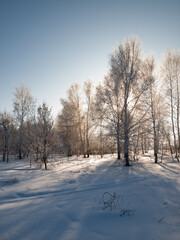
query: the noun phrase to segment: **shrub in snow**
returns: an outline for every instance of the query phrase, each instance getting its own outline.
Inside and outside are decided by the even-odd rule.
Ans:
[[[121,205],[123,205],[123,197],[121,196],[117,196],[115,192],[112,194],[108,192],[104,192],[102,198],[103,203],[104,207],[103,205],[103,210],[104,210],[109,208],[110,211],[115,210],[119,205],[120,207],[119,199],[121,199]],[[128,209],[122,208],[120,212],[120,216],[130,216],[134,215],[135,211],[135,209]]]
[[[111,211],[117,207],[118,203],[118,201],[120,197],[117,196],[115,192],[112,194],[108,192],[104,192],[102,198],[102,199],[104,205],[103,210],[106,210],[104,209],[109,208]]]

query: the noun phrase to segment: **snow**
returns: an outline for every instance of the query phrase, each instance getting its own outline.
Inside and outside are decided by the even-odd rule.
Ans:
[[[87,159],[72,157],[68,159],[64,158],[53,158],[49,164],[49,170],[40,169],[34,165],[30,169],[28,161],[20,160],[12,160],[9,164],[0,162],[0,239],[5,240],[41,240],[85,240],[107,240],[113,240],[117,239],[128,240],[144,239],[149,240],[180,240],[180,163],[171,161],[168,157],[161,163],[155,165],[151,155],[146,155],[142,157],[130,167],[118,166],[114,155],[108,155],[101,159],[98,155]],[[105,203],[112,200],[111,207],[105,207]],[[104,192],[108,192],[103,199]],[[109,199],[114,194],[114,199]]]

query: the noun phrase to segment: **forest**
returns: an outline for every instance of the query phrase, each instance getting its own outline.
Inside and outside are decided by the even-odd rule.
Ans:
[[[52,109],[44,101],[40,106],[36,106],[36,102],[30,91],[23,83],[14,89],[13,99],[12,103],[13,107],[13,112],[7,112],[5,111],[0,113],[0,151],[2,161],[8,162],[10,157],[14,156],[19,159],[29,158],[33,161],[42,163],[47,170],[48,166],[48,156],[52,154],[60,154],[68,156],[78,155],[87,158],[91,155],[103,155],[108,153],[117,154],[117,158],[120,162],[124,162],[125,166],[130,166],[132,161],[137,161],[139,156],[151,150],[154,150],[154,162],[162,161],[163,154],[169,153],[173,161],[179,161],[180,145],[180,52],[177,50],[165,50],[161,63],[157,64],[154,55],[144,55],[141,43],[136,36],[131,36],[123,42],[117,45],[109,56],[109,69],[100,83],[95,87],[90,79],[85,81],[83,86],[75,83],[68,88],[66,98],[60,98],[61,107],[58,116],[54,119],[52,115]]]

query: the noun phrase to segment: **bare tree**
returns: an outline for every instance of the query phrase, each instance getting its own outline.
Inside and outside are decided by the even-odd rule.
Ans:
[[[164,80],[166,92],[166,95],[170,101],[170,105],[169,103],[170,109],[171,123],[173,135],[174,143],[174,148],[176,157],[179,162],[178,152],[178,148],[180,148],[180,128],[179,124],[180,104],[180,95],[179,91],[180,87],[179,85],[180,77],[180,55],[179,53],[168,50],[165,54],[163,63],[162,72]],[[177,143],[177,138],[178,140],[179,143]]]
[[[45,166],[45,169],[47,169],[47,161],[50,148],[52,139],[53,131],[53,119],[51,113],[51,109],[49,109],[46,103],[44,103],[38,107],[37,112],[37,116],[38,124],[37,122],[38,128],[38,135],[41,149],[42,155],[42,160]]]
[[[68,97],[68,103],[70,106],[71,110],[73,114],[74,115],[73,120],[76,125],[78,134],[78,138],[76,139],[80,144],[79,149],[81,150],[81,154],[83,154],[85,158],[86,157],[85,150],[85,124],[84,119],[83,106],[80,93],[80,87],[78,84],[74,84],[69,88],[67,93]]]
[[[4,113],[0,113],[0,124],[2,139],[2,143],[3,157],[3,161],[5,161],[5,159],[8,163],[9,159],[9,144],[10,140],[9,142],[10,134],[12,138],[12,130],[11,132],[12,128],[13,122],[12,116],[9,113],[5,112]]]
[[[100,83],[96,88],[96,90],[94,106],[93,116],[94,122],[98,122],[94,124],[96,125],[95,126],[99,127],[99,152],[101,156],[101,158],[103,157],[104,141],[104,137],[103,137],[105,129],[104,127],[105,113],[106,112],[105,107],[104,90],[102,85]]]
[[[177,107],[176,114],[177,129],[178,139],[178,151],[180,154],[180,53],[175,53],[174,56],[174,70],[176,85],[176,109]]]
[[[104,96],[102,96],[104,101],[105,101],[105,107],[104,116],[106,119],[106,124],[109,131],[112,136],[113,134],[116,139],[117,147],[117,158],[120,159],[122,150],[121,146],[122,134],[122,111],[123,107],[122,102],[122,92],[121,79],[119,79],[116,75],[111,72],[110,73],[106,75],[104,82]]]
[[[79,139],[77,132],[77,122],[76,124],[74,117],[75,119],[74,111],[72,111],[72,107],[68,100],[62,99],[61,98],[62,109],[60,114],[58,115],[57,120],[56,128],[59,136],[59,138],[62,143],[63,148],[62,150],[68,155],[66,156],[70,156],[74,153],[76,153],[78,156],[79,148],[78,138]]]
[[[123,128],[124,154],[125,159],[126,163],[126,166],[129,166],[129,150],[130,130],[134,127],[130,126],[132,122],[133,116],[136,110],[141,96],[146,88],[142,78],[140,74],[141,72],[141,58],[140,54],[141,52],[140,43],[135,37],[131,37],[125,40],[124,44],[119,44],[118,46],[112,54],[110,60],[110,75],[113,80],[116,84],[115,83],[114,93],[119,92],[121,96],[117,98],[121,109]],[[140,118],[136,123],[140,122]]]
[[[90,154],[90,139],[92,135],[93,131],[93,125],[92,121],[93,115],[93,107],[94,101],[93,92],[93,88],[92,81],[88,80],[84,83],[85,98],[86,102],[85,117],[85,132],[86,150],[86,154],[88,158]]]
[[[33,114],[34,108],[34,100],[29,90],[22,84],[20,85],[22,86],[15,88],[15,91],[14,96],[15,96],[13,104],[14,110],[13,110],[17,128],[18,128],[18,147],[19,159],[22,159],[22,149],[23,145],[24,129],[24,123],[31,118],[32,115],[35,115]]]
[[[151,113],[150,117],[152,121],[153,136],[154,146],[154,151],[155,163],[159,162],[158,161],[158,132],[157,134],[158,114],[159,114],[157,111],[158,99],[155,82],[154,72],[155,68],[154,57],[150,56],[152,57],[150,57],[146,59],[143,68],[144,66],[144,77],[149,79],[150,85],[148,93],[147,91],[146,100],[148,105]]]

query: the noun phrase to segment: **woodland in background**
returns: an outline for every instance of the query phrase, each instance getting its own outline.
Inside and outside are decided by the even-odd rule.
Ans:
[[[164,55],[161,66],[157,66],[153,56],[144,56],[142,53],[141,44],[136,37],[130,37],[116,47],[110,56],[109,61],[109,70],[106,74],[102,82],[95,88],[90,80],[85,81],[82,88],[76,83],[69,87],[66,99],[60,99],[62,109],[54,121],[50,107],[45,103],[37,107],[34,99],[30,92],[23,84],[15,89],[13,103],[13,113],[4,112],[0,113],[0,151],[2,154],[2,160],[8,162],[9,156],[14,155],[21,159],[27,157],[35,161],[43,161],[46,170],[49,154],[66,154],[67,156],[78,155],[83,155],[86,159],[92,154],[98,154],[102,156],[107,153],[117,153],[117,157],[120,161],[125,159],[125,165],[129,166],[131,160],[136,160],[140,154],[144,154],[149,150],[154,150],[154,155],[155,163],[157,163],[159,154],[163,155],[166,151],[170,152],[172,159],[179,161],[180,145],[180,52],[177,51],[167,50]]]

